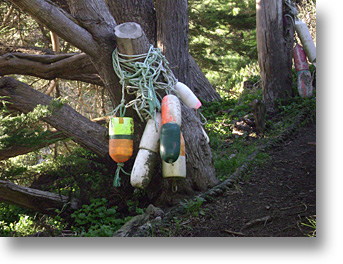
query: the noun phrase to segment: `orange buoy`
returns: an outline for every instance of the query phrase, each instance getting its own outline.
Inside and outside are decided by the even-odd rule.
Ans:
[[[162,121],[162,125],[166,123],[175,123],[181,126],[181,107],[179,99],[174,95],[169,94],[163,97],[161,105]]]
[[[127,161],[132,155],[133,151],[133,133],[134,129],[133,120],[131,117],[111,117],[109,127],[109,154],[114,161],[118,163],[123,163]]]

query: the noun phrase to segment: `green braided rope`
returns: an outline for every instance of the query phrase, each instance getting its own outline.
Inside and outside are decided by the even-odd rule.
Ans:
[[[121,170],[124,174],[128,175],[132,175],[129,173],[125,172],[124,168],[123,170],[124,164],[125,163],[117,163],[117,168],[115,174],[115,176],[113,182],[113,186],[115,187],[119,187],[121,186],[120,181],[121,180],[119,176]]]
[[[127,55],[119,53],[117,49],[115,49],[112,55],[113,68],[116,74],[119,78],[122,86],[122,98],[121,102],[114,110],[112,114],[113,116],[120,109],[120,114],[125,113],[125,109],[131,107],[135,110],[142,121],[151,118],[155,119],[156,112],[158,112],[162,109],[158,97],[162,100],[162,96],[156,91],[163,90],[167,94],[174,90],[174,87],[177,82],[177,80],[169,67],[169,63],[162,54],[160,49],[154,48],[151,44],[148,53],[136,55]],[[135,99],[125,104],[125,97],[124,95],[125,89],[128,94],[132,94],[136,96]]]

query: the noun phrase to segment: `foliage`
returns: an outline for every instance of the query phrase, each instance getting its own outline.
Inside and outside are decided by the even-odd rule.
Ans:
[[[255,99],[262,99],[262,90],[260,85],[260,78],[257,72],[257,67],[256,63],[252,63],[236,72],[235,77],[236,81],[230,92],[225,95],[222,101],[218,102],[204,103],[202,112],[207,120],[205,128],[210,138],[210,144],[217,176],[220,180],[224,180],[246,162],[247,157],[251,155],[259,146],[276,137],[282,133],[284,129],[293,123],[295,118],[301,111],[306,110],[310,113],[315,113],[316,109],[316,105],[315,90],[313,97],[304,99],[297,96],[291,97],[286,101],[278,102],[278,107],[276,113],[267,113],[266,118],[266,131],[263,137],[258,137],[253,133],[246,132],[243,136],[239,136],[232,133],[234,128],[234,122],[247,115],[252,114],[252,110],[249,104]],[[262,164],[270,158],[265,153],[259,153],[253,162],[256,164]],[[252,84],[250,89],[243,89],[245,81]],[[307,119],[307,122],[314,122],[315,115],[314,114]],[[311,74],[315,70],[314,67],[310,67]],[[298,93],[294,85],[294,94]]]
[[[204,215],[204,211],[200,209],[201,206],[205,200],[205,199],[200,197],[196,197],[194,201],[194,199],[185,200],[180,202],[180,205],[186,210],[187,214],[192,215],[198,216],[199,214]]]
[[[189,3],[189,19],[190,23],[189,28],[190,41],[189,45],[191,53],[214,87],[220,86],[222,88],[222,84],[232,77],[235,72],[252,61],[257,61],[256,34],[256,19],[255,0],[247,0],[225,1],[220,0],[210,1],[191,0]],[[229,90],[231,86],[225,86],[225,89]]]
[[[49,105],[39,105],[30,112],[26,114],[25,113],[14,115],[10,113],[6,106],[6,102],[4,98],[0,98],[2,99],[3,107],[0,111],[0,149],[4,149],[11,146],[15,145],[20,146],[31,146],[39,144],[43,142],[50,144],[56,141],[56,140],[47,141],[45,136],[49,135],[49,131],[44,131],[43,125],[38,123],[42,118],[52,115],[55,111],[62,107],[64,103],[63,100],[57,99],[52,100]]]
[[[72,226],[72,231],[77,232],[78,236],[93,237],[103,237],[110,236],[126,222],[119,218],[119,214],[116,210],[117,207],[107,208],[107,200],[104,198],[100,199],[91,199],[91,203],[88,205],[83,205],[82,208],[73,213],[71,216],[74,220],[74,224]]]
[[[50,217],[18,207],[18,206],[0,203],[0,237],[14,237],[29,236],[35,233],[47,231],[52,234],[58,233],[62,224],[58,221],[57,221]],[[55,232],[50,232],[53,230]]]
[[[308,217],[306,218],[308,222],[309,223],[300,223],[303,225],[307,227],[311,228],[312,231],[308,234],[305,234],[309,237],[316,237],[316,216],[315,216],[308,218]]]

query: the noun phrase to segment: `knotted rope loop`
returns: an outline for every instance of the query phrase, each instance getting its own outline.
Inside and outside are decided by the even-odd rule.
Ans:
[[[177,80],[169,67],[169,63],[162,54],[160,49],[155,48],[151,45],[148,52],[144,54],[134,55],[127,55],[119,53],[117,49],[115,49],[112,55],[113,67],[115,72],[119,78],[122,86],[122,99],[121,104],[116,107],[112,114],[113,116],[120,108],[122,112],[126,112],[122,109],[131,107],[135,110],[142,121],[151,118],[155,118],[156,112],[160,112],[161,108],[160,101],[162,97],[158,92],[164,91],[167,94],[174,90],[174,87],[177,82]],[[127,94],[136,95],[136,98],[125,104],[125,90]]]

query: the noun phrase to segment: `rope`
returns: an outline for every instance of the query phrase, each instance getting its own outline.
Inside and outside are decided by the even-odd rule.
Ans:
[[[120,115],[125,114],[125,109],[131,107],[135,110],[142,121],[151,118],[155,119],[156,113],[162,109],[158,97],[162,100],[162,96],[157,93],[157,90],[161,90],[168,94],[172,91],[174,91],[174,87],[177,81],[173,73],[168,66],[168,62],[162,54],[160,49],[154,48],[151,44],[148,53],[136,55],[127,55],[119,53],[117,49],[115,49],[112,55],[113,68],[116,74],[119,78],[122,86],[122,96],[121,103],[116,107],[112,113],[114,116],[119,109],[120,111]],[[137,96],[136,98],[125,104],[125,89],[128,94]]]
[[[115,174],[115,176],[113,182],[113,186],[115,187],[119,187],[121,186],[120,181],[121,180],[119,176],[120,172],[121,171],[127,175],[130,175],[130,173],[125,172],[124,168],[123,170],[124,164],[125,163],[117,163],[117,168]]]

